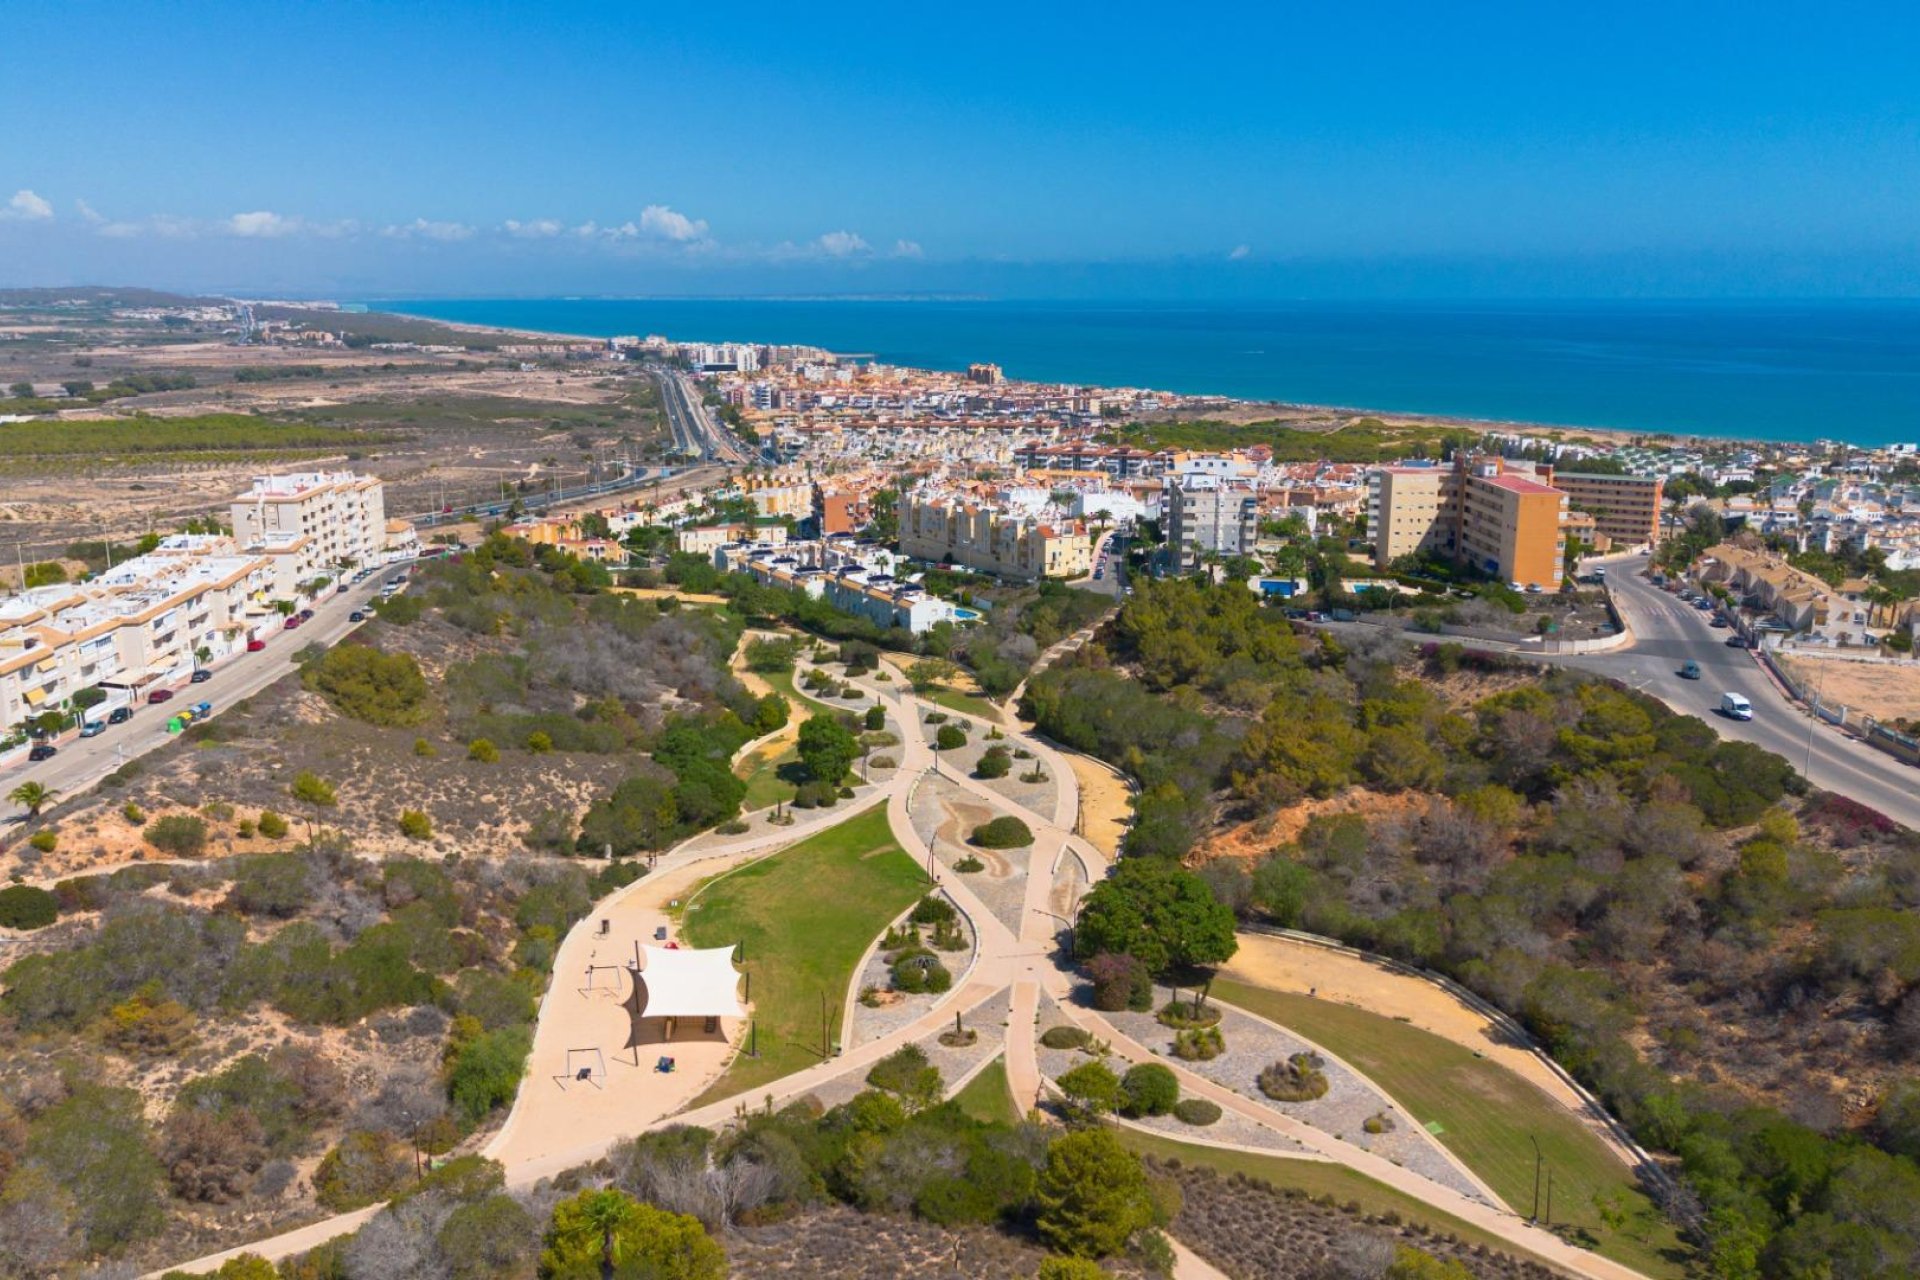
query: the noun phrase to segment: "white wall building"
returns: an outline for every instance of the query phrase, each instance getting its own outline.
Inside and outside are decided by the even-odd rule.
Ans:
[[[385,513],[383,485],[378,479],[347,472],[313,472],[255,478],[250,490],[230,505],[235,540],[247,551],[268,557],[274,566],[275,589],[284,599],[297,595],[299,585],[320,577],[338,577],[344,569],[374,567],[387,561],[391,538],[397,544],[410,540],[411,526],[401,535],[391,533]]]

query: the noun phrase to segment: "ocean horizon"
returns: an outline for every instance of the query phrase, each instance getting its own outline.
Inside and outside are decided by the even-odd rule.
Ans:
[[[1098,386],[1144,387],[1186,394],[1541,425],[1773,441],[1841,440],[1872,446],[1920,439],[1920,301],[1632,301],[1151,303],[869,299],[364,299],[368,308],[448,321],[600,337],[661,333],[677,341],[737,341],[812,345],[907,366],[956,371],[975,361],[999,364],[1010,378]]]

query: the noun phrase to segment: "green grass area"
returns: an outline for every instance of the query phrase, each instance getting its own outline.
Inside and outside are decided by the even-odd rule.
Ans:
[[[742,807],[749,812],[757,811],[779,803],[791,802],[805,771],[800,763],[796,746],[789,741],[766,756],[756,752],[741,761],[741,775],[748,783]]]
[[[1227,1177],[1239,1173],[1281,1188],[1294,1188],[1313,1196],[1327,1196],[1343,1204],[1357,1204],[1362,1212],[1379,1215],[1395,1211],[1404,1219],[1439,1232],[1449,1232],[1470,1243],[1484,1245],[1510,1255],[1537,1261],[1535,1256],[1486,1231],[1342,1165],[1324,1161],[1285,1158],[1187,1143],[1118,1125],[1114,1130],[1123,1144],[1140,1154],[1212,1169]]]
[[[1526,1080],[1455,1043],[1405,1023],[1342,1004],[1221,979],[1213,983],[1213,996],[1293,1029],[1335,1053],[1369,1076],[1423,1123],[1439,1122],[1439,1140],[1522,1215],[1532,1211],[1536,1140],[1554,1179],[1553,1220],[1590,1232],[1599,1253],[1655,1276],[1682,1276],[1689,1253],[1673,1225],[1638,1187],[1631,1171],[1574,1114]],[[1610,1228],[1601,1221],[1602,1202],[1626,1214],[1622,1227]]]
[[[1004,1058],[995,1058],[955,1095],[953,1100],[965,1114],[983,1122],[1015,1123],[1019,1120],[1008,1082]]]
[[[743,943],[757,1036],[758,1058],[738,1055],[728,1070],[694,1105],[730,1097],[816,1064],[823,1059],[822,1004],[835,1035],[854,970],[869,944],[925,891],[923,872],[891,836],[885,804],[878,804],[779,853],[707,882],[689,901],[682,917],[682,932],[692,945],[706,947]]]
[[[939,686],[919,695],[924,699],[954,711],[975,716],[997,725],[1002,723],[999,706],[982,697]]]

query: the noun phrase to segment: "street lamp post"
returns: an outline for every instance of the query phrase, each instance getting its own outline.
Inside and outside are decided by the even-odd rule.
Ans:
[[[1532,1211],[1530,1217],[1530,1223],[1539,1221],[1541,1174],[1543,1159],[1537,1140],[1533,1135],[1529,1134],[1529,1138],[1533,1145],[1536,1153],[1536,1162],[1534,1182]]]

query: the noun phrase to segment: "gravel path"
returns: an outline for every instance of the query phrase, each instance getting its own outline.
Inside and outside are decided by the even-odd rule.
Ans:
[[[963,879],[971,891],[1017,936],[1020,932],[1026,897],[1028,849],[996,851],[971,848],[964,842],[975,826],[995,816],[989,804],[948,779],[928,774],[918,785],[913,802],[912,821],[923,847],[909,852],[923,859],[926,841],[932,843],[936,859],[945,868],[944,875]],[[986,864],[984,870],[962,874],[954,869],[958,862],[971,855]]]
[[[939,1044],[938,1031],[914,1041],[925,1051],[930,1062],[940,1069],[943,1079],[949,1088],[976,1063],[999,1054],[1005,1049],[1000,1032],[1006,1019],[1010,1002],[1010,990],[1004,989],[963,1016],[964,1024],[979,1032],[974,1045],[955,1049]],[[840,1105],[870,1087],[866,1082],[866,1070],[852,1070],[822,1084],[810,1092],[827,1108]]]

